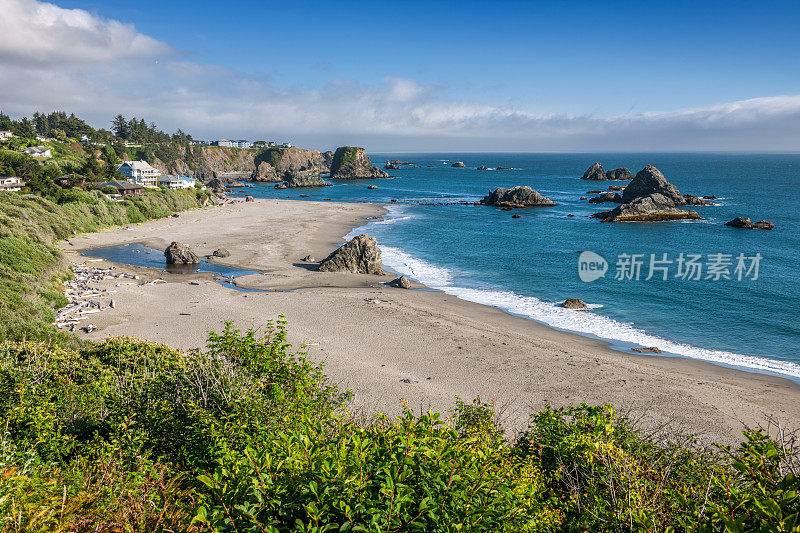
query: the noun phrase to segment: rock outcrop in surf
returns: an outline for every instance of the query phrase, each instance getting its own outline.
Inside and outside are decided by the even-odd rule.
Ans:
[[[622,222],[627,221],[634,222],[688,219],[703,219],[697,212],[677,208],[689,204],[673,184],[669,183],[660,171],[652,165],[648,165],[640,171],[627,187],[623,191],[621,196],[622,204],[611,210],[592,214],[592,217],[599,218],[603,222]]]
[[[502,188],[498,188],[490,193],[477,203],[480,205],[489,205],[507,208],[542,207],[548,207],[557,205],[551,200],[543,196],[538,192],[528,186],[517,186],[510,189]]]

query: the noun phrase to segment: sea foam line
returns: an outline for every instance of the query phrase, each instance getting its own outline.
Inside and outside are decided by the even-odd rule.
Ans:
[[[719,350],[706,349],[674,341],[648,333],[630,323],[621,322],[609,317],[590,312],[564,309],[553,302],[546,302],[535,297],[521,295],[512,291],[480,289],[454,285],[456,272],[450,268],[439,266],[413,256],[398,248],[381,245],[384,265],[395,272],[405,275],[429,287],[471,302],[496,307],[510,313],[540,322],[554,328],[592,336],[612,342],[621,342],[644,346],[657,346],[663,351],[689,358],[758,371],[779,374],[800,379],[800,365],[795,363]],[[406,214],[405,206],[387,206],[388,216],[406,219],[414,217]],[[346,240],[366,230],[371,224],[350,231]],[[600,304],[587,304],[590,309],[601,308]],[[394,219],[389,217],[384,223]]]

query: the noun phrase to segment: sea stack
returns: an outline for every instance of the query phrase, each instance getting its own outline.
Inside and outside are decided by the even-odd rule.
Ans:
[[[602,165],[598,162],[596,162],[586,170],[581,179],[597,181],[606,179],[606,175]]]
[[[677,206],[687,205],[686,201],[675,186],[668,182],[661,172],[652,165],[648,165],[639,172],[633,180],[623,191],[621,198],[623,204],[609,211],[594,213],[592,217],[601,219],[602,222],[635,222],[677,220],[684,219],[702,219],[698,213],[694,211],[678,209]]]
[[[363,179],[382,178],[391,177],[384,171],[374,166],[366,153],[365,149],[361,147],[354,147],[347,146],[337,148],[332,160],[330,171],[330,179]]]

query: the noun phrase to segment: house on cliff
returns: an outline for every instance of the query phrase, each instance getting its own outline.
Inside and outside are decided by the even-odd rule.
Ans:
[[[124,161],[117,169],[130,181],[143,187],[154,188],[158,187],[158,179],[160,175],[160,171],[154,168],[145,161],[141,160],[137,161]]]

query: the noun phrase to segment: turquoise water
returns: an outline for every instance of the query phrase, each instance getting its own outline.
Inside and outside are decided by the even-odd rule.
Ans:
[[[395,179],[335,182],[334,188],[277,191],[267,183],[236,192],[261,197],[298,198],[300,194],[310,194],[309,200],[392,202],[390,216],[355,230],[376,236],[383,251],[385,266],[461,298],[491,305],[560,328],[606,339],[622,349],[637,345],[656,346],[669,353],[800,378],[800,289],[796,275],[800,270],[799,215],[800,155],[626,154],[409,154],[397,155],[371,154],[376,165],[398,157],[422,166],[394,171]],[[578,199],[588,191],[626,182],[588,182],[579,179],[586,167],[598,160],[608,169],[625,166],[635,172],[652,163],[683,193],[718,196],[717,206],[694,208],[707,220],[637,224],[603,224],[587,216],[614,204],[593,205]],[[514,211],[523,217],[512,220],[511,213],[491,207],[467,205],[419,205],[476,200],[498,186],[529,185],[556,202],[558,207]],[[579,280],[578,255],[587,249],[601,255],[609,262],[606,276],[590,283]],[[704,270],[700,280],[675,277],[678,255],[700,254]],[[615,279],[619,254],[642,254],[641,279]],[[730,254],[729,279],[705,279],[710,254]],[[722,224],[738,215],[776,223],[773,231],[733,229]],[[741,253],[748,268],[757,254],[761,255],[757,280],[752,271],[737,281],[736,262]],[[672,261],[665,281],[660,270],[648,281],[650,254]],[[565,311],[556,305],[567,298],[580,298],[593,308],[590,312]],[[513,167],[509,170],[477,171],[479,165]],[[450,168],[452,161],[463,161],[469,168]]]

